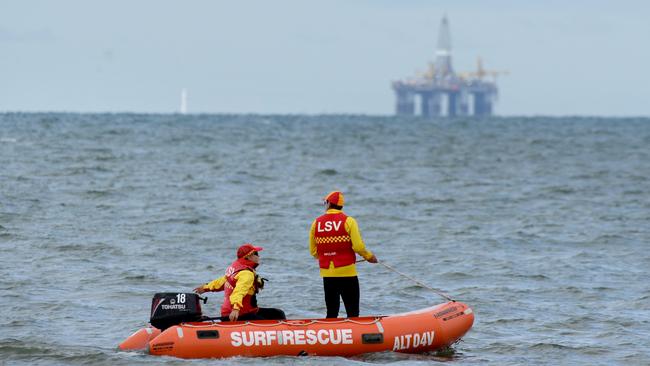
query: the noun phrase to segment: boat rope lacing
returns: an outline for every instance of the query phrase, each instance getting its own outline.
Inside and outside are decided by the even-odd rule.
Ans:
[[[208,324],[182,324],[187,327],[209,327],[216,326],[226,328],[240,327],[243,325],[247,325],[263,327],[272,327],[284,325],[297,326],[307,326],[315,324],[335,324],[350,323],[360,325],[371,325],[379,322],[383,318],[377,317],[369,321],[363,321],[346,318],[338,320],[326,320],[312,319],[307,321],[285,320],[279,320],[273,323],[259,323],[251,321],[245,321],[244,324],[231,324],[228,322],[217,322],[213,321]]]
[[[383,262],[377,262],[380,264],[390,270],[406,278],[407,278],[416,283],[422,287],[427,289],[448,300],[452,302],[456,302],[452,298],[444,293],[429,286],[421,282],[416,279],[405,274],[401,272],[389,265]]]

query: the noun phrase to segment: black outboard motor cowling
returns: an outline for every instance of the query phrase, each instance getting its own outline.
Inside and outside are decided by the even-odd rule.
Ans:
[[[161,330],[163,330],[171,326],[186,322],[199,321],[202,317],[202,312],[200,302],[201,299],[197,293],[156,293],[152,301],[150,321],[151,325]]]

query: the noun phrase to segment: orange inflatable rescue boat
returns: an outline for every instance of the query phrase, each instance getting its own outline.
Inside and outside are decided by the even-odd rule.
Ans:
[[[163,293],[155,295],[150,326],[137,331],[119,345],[119,350],[143,350],[153,355],[162,355],[183,358],[220,358],[238,356],[250,357],[283,355],[294,356],[314,355],[319,356],[350,356],[373,352],[393,351],[407,353],[421,353],[442,349],[458,341],[472,327],[474,316],[471,308],[461,302],[451,301],[415,311],[387,316],[324,319],[264,320],[225,322],[201,319],[200,298],[197,294]],[[166,297],[167,302],[159,300]]]

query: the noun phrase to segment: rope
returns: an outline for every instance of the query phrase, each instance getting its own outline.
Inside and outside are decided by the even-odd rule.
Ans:
[[[366,322],[349,319],[344,319],[333,321],[324,321],[316,319],[311,319],[306,321],[294,320],[278,320],[274,323],[265,324],[257,323],[253,321],[245,321],[244,325],[250,325],[262,327],[273,327],[282,325],[299,326],[306,326],[314,324],[332,324],[351,323],[361,325],[370,325],[378,322],[383,318],[377,317],[372,320]],[[185,326],[197,328],[215,326],[226,328],[242,327],[242,324],[226,324],[229,322],[218,322],[212,321],[212,324],[185,324]]]
[[[438,290],[435,289],[421,282],[416,279],[405,274],[401,272],[389,265],[385,263],[380,261],[378,263],[390,270],[404,277],[409,279],[422,287],[434,292],[435,293],[440,296],[450,301],[455,302],[451,297]]]

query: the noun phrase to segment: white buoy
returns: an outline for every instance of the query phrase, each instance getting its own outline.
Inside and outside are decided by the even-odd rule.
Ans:
[[[181,92],[181,96],[180,113],[182,114],[186,114],[187,112],[187,90],[184,88],[182,88]]]

